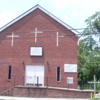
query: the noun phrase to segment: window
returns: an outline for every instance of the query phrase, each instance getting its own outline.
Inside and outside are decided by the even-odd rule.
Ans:
[[[8,66],[8,79],[11,79],[11,66]]]
[[[57,67],[57,81],[60,81],[60,67]]]

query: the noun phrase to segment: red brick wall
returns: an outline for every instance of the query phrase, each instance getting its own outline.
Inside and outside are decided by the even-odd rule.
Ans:
[[[92,91],[85,90],[87,91],[78,90],[74,90],[64,89],[48,88],[44,88],[34,87],[36,88],[32,87],[16,87],[14,88],[13,88],[9,90],[2,93],[1,95],[12,96],[14,96],[19,97],[17,96],[22,97],[41,97],[56,98],[90,98],[90,94],[94,91],[90,90]]]
[[[74,36],[75,34],[68,30],[66,31],[58,31],[59,33],[59,35],[74,35],[72,36],[66,36],[63,38],[59,38],[59,45],[57,48],[56,43],[56,37],[52,37],[52,35],[56,36],[56,34],[57,30],[54,29],[66,29],[66,28],[48,16],[38,9],[36,10],[20,20],[10,26],[0,33],[0,85],[10,85],[9,87],[13,85],[16,84],[17,81],[16,81],[15,77],[19,77],[23,79],[22,80],[18,79],[20,80],[20,84],[24,84],[24,80],[23,76],[25,75],[25,65],[44,65],[45,69],[45,77],[48,77],[48,84],[52,85],[53,86],[57,86],[68,87],[68,85],[66,83],[66,78],[71,76],[74,77],[74,84],[71,86],[69,87],[76,88],[77,86],[77,73],[64,73],[64,64],[77,64],[77,38]],[[30,47],[32,46],[42,46],[43,48],[43,56],[41,57],[31,57],[30,54]],[[56,82],[56,69],[58,66],[61,67],[61,80],[60,82]],[[42,38],[38,38],[36,43],[34,37],[35,36],[34,33],[30,33],[30,32],[35,30],[35,28],[36,28],[41,31],[43,31],[44,32],[40,34],[39,32],[38,37],[44,37]],[[19,38],[14,38],[14,46],[11,46],[11,38],[5,37],[12,34],[11,33],[12,31],[15,32],[14,35],[19,35]],[[12,74],[12,78],[9,82],[7,79],[8,71],[8,66],[11,65],[12,67],[12,71],[11,76]],[[4,87],[3,90],[7,89],[8,87]],[[52,31],[46,31],[48,30],[54,30]],[[1,88],[0,91],[2,90]]]

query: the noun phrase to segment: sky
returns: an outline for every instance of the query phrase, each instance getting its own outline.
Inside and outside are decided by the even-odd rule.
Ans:
[[[57,17],[67,24],[74,28],[85,28],[86,26],[85,21],[88,17],[92,16],[95,12],[100,11],[100,0],[0,0],[0,28],[9,22],[23,13],[33,7],[38,4]]]

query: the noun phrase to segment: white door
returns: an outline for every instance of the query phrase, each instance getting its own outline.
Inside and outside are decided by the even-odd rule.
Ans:
[[[26,66],[25,77],[25,85],[31,85],[36,86],[38,82],[38,85],[43,86],[44,86],[44,66],[36,66],[28,65]]]

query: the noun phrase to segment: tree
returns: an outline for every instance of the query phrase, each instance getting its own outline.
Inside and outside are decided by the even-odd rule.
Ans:
[[[97,78],[98,81],[100,78],[100,46],[99,41],[100,35],[99,37],[100,33],[100,12],[97,12],[91,16],[90,17],[86,19],[87,28],[83,31],[82,35],[85,37],[79,41],[78,50],[78,79],[81,80],[91,80],[93,79],[93,75],[95,74]]]

